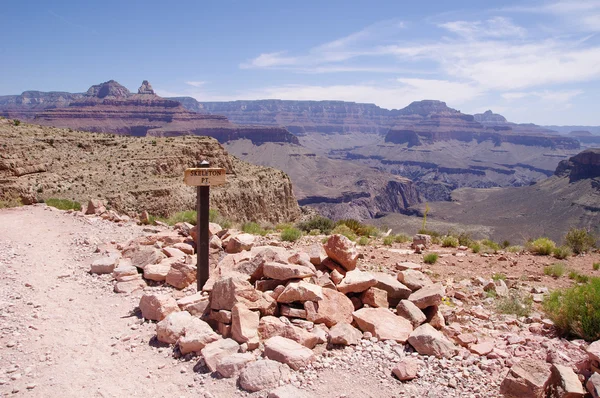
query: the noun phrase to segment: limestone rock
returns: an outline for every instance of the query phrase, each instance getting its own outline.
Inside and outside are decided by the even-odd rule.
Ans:
[[[183,335],[186,327],[190,324],[192,317],[187,311],[182,311],[178,312],[174,312],[170,314],[156,325],[157,339],[162,342],[170,344],[175,344],[179,338]]]
[[[188,311],[192,315],[201,317],[208,311],[206,311],[209,306],[209,301],[207,296],[203,296],[201,292],[198,292],[192,295],[186,296],[176,301],[179,307],[183,311]]]
[[[576,373],[569,367],[557,364],[553,364],[551,370],[551,378],[550,382],[552,391],[558,396],[562,398],[583,398],[586,394],[586,393]]]
[[[166,278],[171,268],[174,263],[179,261],[179,259],[167,258],[156,264],[149,264],[145,266],[143,270],[144,278],[155,281],[160,282],[165,281]]]
[[[89,215],[100,214],[106,211],[106,209],[104,205],[101,200],[95,199],[90,199],[88,202],[85,212],[86,215]]]
[[[310,247],[308,255],[309,255],[311,263],[316,266],[321,265],[322,261],[326,258],[326,255],[323,249],[322,245],[314,245]]]
[[[392,372],[400,381],[409,381],[415,379],[417,376],[419,366],[417,360],[413,358],[408,357],[403,359],[393,367]]]
[[[328,239],[324,246],[325,251],[328,256],[348,271],[355,269],[359,254],[354,243],[349,239],[343,235],[335,234]]]
[[[241,372],[238,381],[241,388],[250,392],[255,392],[279,386],[280,382],[286,383],[290,381],[291,373],[289,369],[281,363],[267,359],[249,363]]]
[[[307,266],[291,264],[284,264],[272,262],[266,262],[263,267],[263,273],[265,277],[277,280],[301,279],[307,277],[315,275],[315,271],[308,267]]]
[[[268,315],[276,309],[276,302],[272,297],[257,290],[247,281],[239,277],[226,277],[215,282],[211,295],[211,309],[216,310],[226,309],[230,311],[236,303],[240,302],[246,305],[249,310],[260,310],[262,315]]]
[[[289,321],[285,322],[280,319],[273,316],[265,316],[260,319],[258,330],[258,334],[262,340],[266,340],[272,337],[277,336],[285,337],[311,349],[315,347],[320,342],[320,338],[314,333],[308,331],[300,327],[291,324]]]
[[[136,278],[124,281],[117,281],[114,286],[114,292],[119,293],[131,293],[135,291],[144,289],[147,285],[145,281],[143,280],[141,276],[136,277]]]
[[[361,298],[363,305],[367,305],[374,308],[380,307],[383,308],[388,308],[388,304],[387,291],[379,289],[375,287],[371,287],[362,293]]]
[[[256,360],[252,353],[236,353],[223,358],[217,363],[217,372],[221,374],[224,378],[230,378],[239,373],[247,364]]]
[[[375,286],[377,283],[376,279],[370,273],[361,271],[357,269],[347,272],[344,278],[337,286],[337,290],[345,294],[352,293],[359,293],[363,292],[371,287]]]
[[[596,373],[593,373],[591,377],[587,380],[586,387],[588,391],[592,396],[592,398],[599,398],[600,396],[600,374]]]
[[[353,318],[360,329],[364,332],[370,332],[374,336],[381,340],[394,340],[401,343],[405,342],[413,330],[412,324],[407,320],[394,314],[386,308],[363,308],[353,312]]]
[[[412,302],[408,300],[401,300],[396,308],[397,311],[397,315],[408,319],[415,328],[425,322],[427,318],[425,314]]]
[[[430,285],[420,289],[414,292],[409,296],[408,300],[412,302],[420,309],[424,309],[431,306],[436,306],[440,304],[445,294],[445,288],[439,283],[435,283],[437,284]]]
[[[342,345],[355,345],[359,343],[362,338],[362,332],[349,324],[345,323],[338,323],[332,327],[329,332],[331,344]]]
[[[408,343],[412,345],[419,354],[424,355],[433,355],[439,358],[451,358],[456,354],[457,350],[456,346],[451,342],[441,333],[428,324],[424,324],[414,329],[408,338]]]
[[[587,354],[588,353],[590,360],[600,362],[600,340],[597,340],[589,345],[586,349]]]
[[[216,333],[208,324],[199,318],[193,317],[189,323],[184,328],[183,334],[178,341],[179,349],[183,355],[193,352],[199,352],[207,345],[221,339],[221,336]]]
[[[90,272],[96,274],[108,274],[112,273],[119,263],[120,255],[111,254],[111,255],[100,258],[92,262],[90,268]]]
[[[417,264],[412,262],[402,262],[396,264],[396,268],[400,271],[409,270],[413,270],[420,271],[423,267],[419,264]]]
[[[166,256],[158,250],[152,247],[137,246],[133,246],[123,251],[123,257],[132,259],[131,260],[132,265],[143,270],[146,265],[151,264],[156,264],[163,260]]]
[[[178,289],[183,289],[190,285],[196,281],[196,277],[197,271],[196,265],[192,264],[190,257],[185,261],[179,261],[174,263],[171,267],[165,279],[166,283]]]
[[[415,236],[414,234],[412,246],[414,248],[420,245],[424,246],[426,248],[431,246],[432,239],[430,235],[424,234],[416,234]]]
[[[309,398],[313,397],[313,395],[290,384],[289,384],[278,387],[268,393],[267,398]]]
[[[228,241],[226,249],[226,253],[237,253],[250,250],[254,246],[255,240],[254,235],[246,233],[242,233],[234,236]]]
[[[400,300],[408,298],[412,292],[409,288],[397,280],[397,278],[393,276],[386,273],[380,272],[373,272],[371,273],[377,281],[376,288],[386,291],[388,299],[389,306],[393,307],[397,305]]]
[[[187,243],[179,242],[180,243],[175,243],[172,247],[179,250],[185,254],[190,255],[194,255],[195,251],[193,246]]]
[[[170,314],[174,312],[180,311],[176,301],[171,295],[165,294],[144,294],[140,300],[139,306],[143,318],[150,320],[161,321]]]
[[[292,282],[287,285],[283,291],[277,298],[277,302],[282,303],[302,302],[311,301],[319,301],[323,300],[323,289],[319,286],[303,281],[298,282]]]
[[[259,321],[259,314],[250,310],[242,303],[236,303],[232,309],[231,314],[231,323],[232,327],[231,332],[232,338],[239,343],[247,343],[249,349],[254,349],[258,347],[259,341],[258,331]]]
[[[352,314],[354,310],[354,307],[350,299],[343,293],[330,289],[323,289],[323,300],[316,302],[305,302],[305,308],[307,311],[307,320],[316,323],[324,323],[327,327],[331,327],[339,322],[351,323],[353,319]]]
[[[434,284],[433,283],[430,278],[421,272],[416,270],[409,269],[399,272],[397,277],[399,282],[403,283],[405,285],[413,291],[416,291],[426,286]]]
[[[507,375],[500,385],[500,393],[508,397],[520,397],[543,398],[547,389],[551,375],[550,365],[542,361],[527,358],[522,360],[511,367]]]
[[[216,367],[221,359],[238,352],[240,347],[238,343],[231,339],[228,338],[226,339],[217,340],[206,345],[201,351],[207,366],[214,373],[217,369]]]
[[[286,364],[295,370],[297,370],[311,363],[315,359],[315,355],[311,349],[301,345],[294,341],[280,336],[275,336],[265,341],[264,355],[268,358]]]
[[[169,258],[182,258],[186,256],[186,254],[182,251],[176,248],[172,247],[166,247],[162,249],[163,254],[164,254]]]

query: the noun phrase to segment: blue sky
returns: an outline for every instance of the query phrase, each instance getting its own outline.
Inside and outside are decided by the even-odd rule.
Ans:
[[[203,101],[270,98],[323,100],[330,99],[373,103],[388,108],[401,108],[416,100],[439,99],[466,113],[476,113],[491,109],[512,121],[545,124],[600,125],[600,36],[600,0],[528,1],[435,1],[411,2],[395,0],[367,1],[205,1],[22,1],[4,0],[3,4],[0,47],[1,65],[0,94],[17,94],[30,89],[81,92],[93,85],[113,78],[134,91],[146,78],[162,96],[187,95]]]

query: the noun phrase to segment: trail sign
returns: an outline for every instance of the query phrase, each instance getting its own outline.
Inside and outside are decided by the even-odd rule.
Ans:
[[[226,183],[226,170],[222,168],[189,168],[185,170],[184,179],[184,184],[191,186],[215,186],[222,185]]]
[[[226,170],[222,168],[210,168],[208,161],[203,161],[198,164],[199,168],[189,168],[185,170],[184,177],[184,184],[191,186],[196,186],[197,194],[197,202],[196,206],[197,214],[197,221],[196,225],[197,231],[196,249],[197,257],[197,291],[201,292],[209,277],[209,207],[210,187],[226,184]]]

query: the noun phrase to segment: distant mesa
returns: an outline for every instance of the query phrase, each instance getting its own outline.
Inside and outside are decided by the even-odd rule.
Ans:
[[[569,136],[578,137],[590,137],[594,136],[590,131],[580,130],[574,130],[576,131],[571,131],[569,134]]]
[[[129,90],[114,80],[112,80],[99,84],[91,86],[86,93],[86,97],[93,97],[102,99],[107,97],[118,98],[122,98],[130,96],[131,94]]]
[[[474,117],[475,121],[485,125],[489,124],[490,125],[494,125],[503,124],[507,123],[507,119],[503,116],[498,114],[493,113],[491,110],[488,110],[482,114],[475,114]]]
[[[590,148],[566,160],[560,162],[556,170],[555,175],[562,177],[569,177],[570,182],[575,182],[584,179],[600,177],[600,148]]]
[[[146,80],[145,79],[142,83],[142,84],[138,90],[138,94],[146,94],[155,95],[155,93],[150,83]]]

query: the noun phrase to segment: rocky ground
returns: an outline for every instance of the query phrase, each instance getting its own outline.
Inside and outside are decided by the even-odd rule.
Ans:
[[[512,367],[515,379],[530,380],[529,389],[533,392],[536,382],[547,383],[551,362],[557,370],[562,364],[588,378],[590,365],[587,342],[556,339],[551,323],[542,316],[537,303],[528,318],[497,313],[496,303],[509,291],[538,294],[573,283],[565,276],[555,279],[543,274],[543,266],[556,260],[524,254],[503,253],[485,256],[455,249],[429,248],[441,254],[439,262],[428,267],[407,243],[386,247],[376,243],[359,248],[358,270],[387,273],[395,277],[409,262],[418,265],[429,280],[421,289],[441,281],[446,295],[436,307],[439,311],[424,324],[439,334],[439,347],[424,355],[426,348],[406,336],[387,339],[376,326],[372,332],[348,328],[343,334],[314,322],[288,317],[304,346],[291,350],[306,353],[307,345],[313,345],[299,367],[290,355],[278,356],[277,336],[257,341],[245,329],[232,335],[247,340],[240,344],[209,331],[201,336],[216,340],[204,346],[235,342],[236,360],[251,361],[240,377],[224,377],[225,370],[210,372],[210,352],[182,354],[182,341],[175,345],[164,342],[177,336],[175,316],[161,316],[171,321],[152,322],[141,298],[171,296],[180,306],[187,300],[206,309],[207,296],[195,295],[195,283],[185,279],[185,270],[194,268],[192,263],[175,267],[181,272],[170,275],[172,265],[161,278],[159,267],[129,276],[127,254],[133,242],[154,241],[150,248],[172,247],[187,240],[168,241],[179,234],[167,228],[138,226],[132,221],[116,223],[96,216],[56,210],[42,205],[0,210],[0,317],[0,395],[61,396],[194,396],[217,397],[243,396],[262,397],[314,396],[333,397],[500,397],[500,386]],[[293,244],[280,242],[277,236],[253,237],[253,246],[270,245],[294,252],[310,252],[323,237],[305,237]],[[588,275],[598,274],[591,265],[600,261],[599,253],[564,260],[568,267]],[[237,305],[236,309],[211,311],[232,317],[227,320],[204,319],[228,334],[227,321],[235,328],[236,311],[242,313],[245,309]],[[390,312],[374,305],[379,300],[348,292],[353,305]],[[226,275],[224,262],[211,275],[214,296]],[[99,275],[89,272],[93,263],[97,272],[104,267],[111,268],[110,259],[118,251],[117,272]],[[279,373],[278,383],[288,385],[275,390],[276,384],[255,392],[248,392],[268,383],[273,370]],[[335,272],[328,272],[339,291],[350,282],[337,281]],[[503,272],[507,283],[492,282],[490,276]],[[262,313],[260,331],[265,332],[264,321],[281,322]],[[339,336],[334,346],[320,331]],[[262,294],[280,298],[283,287]],[[227,258],[226,253],[213,247],[210,255]],[[287,264],[297,272],[310,266]],[[258,308],[247,316],[255,317],[266,308]],[[142,257],[129,256],[135,267]],[[115,293],[115,275],[119,275],[116,284],[124,293]],[[572,374],[565,370],[566,376],[557,376],[560,382]],[[152,260],[157,266],[169,258]],[[302,312],[302,307],[289,303],[291,308]],[[284,304],[276,303],[274,308],[283,311]],[[150,280],[151,275],[168,283]],[[517,362],[526,369],[518,373]],[[178,318],[186,312],[175,309]],[[324,341],[315,346],[307,341]]]

